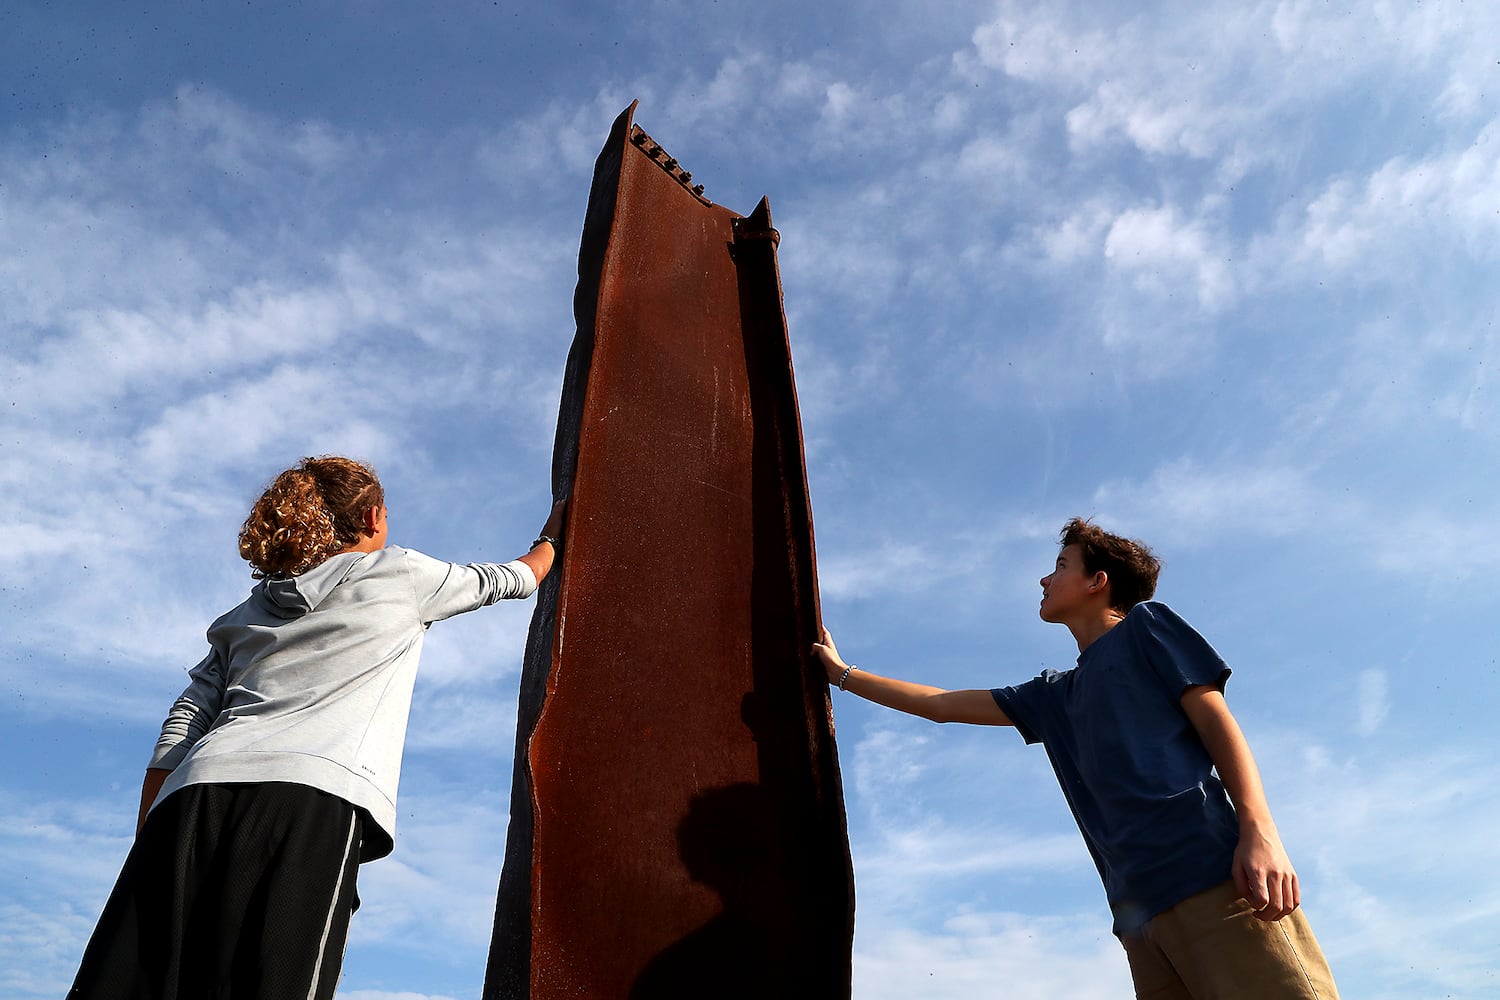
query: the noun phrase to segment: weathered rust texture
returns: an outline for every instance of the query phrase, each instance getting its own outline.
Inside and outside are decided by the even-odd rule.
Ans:
[[[809,654],[819,617],[811,517],[773,227],[765,199],[747,218],[712,204],[659,145],[632,123],[634,104],[618,118],[597,162],[580,249],[576,336],[567,364],[554,457],[554,492],[571,500],[562,562],[538,595],[522,678],[511,820],[484,997],[848,997],[853,923],[853,879],[826,679]]]

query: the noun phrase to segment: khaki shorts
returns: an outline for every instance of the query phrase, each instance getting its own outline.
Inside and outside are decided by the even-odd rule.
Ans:
[[[1139,1000],[1282,1000],[1337,1000],[1338,994],[1328,964],[1300,908],[1276,922],[1258,920],[1231,880],[1185,900],[1153,918],[1140,932],[1122,938]]]

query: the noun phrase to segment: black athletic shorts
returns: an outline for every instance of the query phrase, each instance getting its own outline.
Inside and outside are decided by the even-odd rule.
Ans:
[[[88,1000],[331,1000],[337,983],[352,910],[357,906],[356,884],[362,813],[347,801],[296,783],[186,785],[155,806],[131,849],[86,950],[69,999]]]

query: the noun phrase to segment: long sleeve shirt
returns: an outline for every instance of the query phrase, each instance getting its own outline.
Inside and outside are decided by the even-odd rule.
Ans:
[[[157,804],[181,787],[195,783],[294,782],[317,788],[349,801],[369,816],[360,860],[382,857],[393,848],[398,780],[413,688],[426,627],[435,622],[506,599],[528,597],[536,588],[535,576],[523,562],[452,564],[394,545],[372,553],[344,552],[297,576],[262,580],[244,602],[215,621],[208,630],[209,653],[190,673],[190,683],[169,711],[149,767],[171,770],[155,800]]]

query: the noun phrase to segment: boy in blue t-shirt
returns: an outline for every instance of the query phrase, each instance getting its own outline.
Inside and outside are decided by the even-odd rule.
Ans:
[[[1167,606],[1151,601],[1161,563],[1146,546],[1074,517],[1064,526],[1054,571],[1042,580],[1041,619],[1068,626],[1080,649],[1076,668],[1047,672],[1023,684],[991,690],[949,690],[874,675],[843,661],[827,631],[813,649],[825,665],[830,683],[884,706],[934,721],[1014,726],[1028,744],[1042,742],[1102,879],[1139,998],[1338,998],[1332,975],[1300,908],[1299,883],[1271,815],[1252,753],[1222,694],[1231,671],[1207,642]]]

